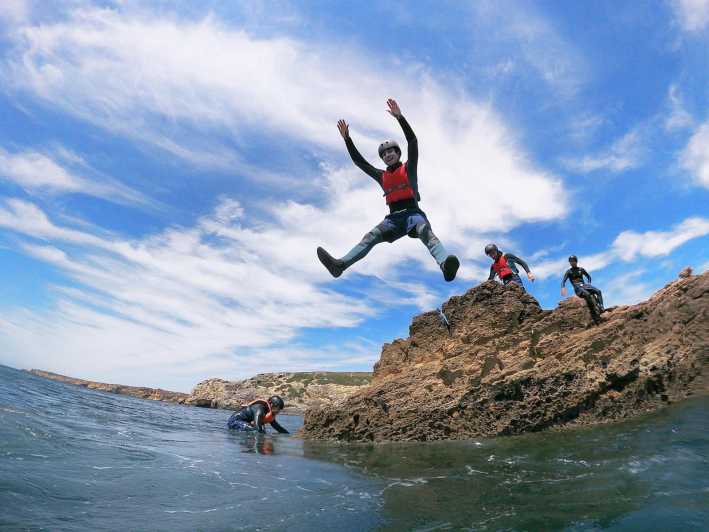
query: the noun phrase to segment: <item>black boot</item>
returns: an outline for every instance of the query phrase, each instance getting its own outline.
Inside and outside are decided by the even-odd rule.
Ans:
[[[317,247],[317,254],[320,261],[326,268],[330,272],[332,276],[336,278],[340,276],[343,272],[345,268],[343,261],[333,258],[323,247]]]
[[[440,266],[442,270],[445,281],[449,282],[454,280],[458,269],[460,265],[458,258],[454,255],[449,255]]]

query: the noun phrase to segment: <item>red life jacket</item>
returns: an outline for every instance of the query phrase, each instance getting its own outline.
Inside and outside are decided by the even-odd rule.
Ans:
[[[507,260],[502,252],[498,259],[492,263],[492,268],[502,280],[510,275],[514,274],[514,272],[509,266]]]
[[[257,403],[265,405],[267,412],[262,418],[262,424],[265,424],[273,422],[275,418],[270,403],[267,401],[258,399],[249,403],[245,406],[249,407]]]
[[[404,163],[392,171],[384,170],[382,177],[382,186],[387,205],[401,200],[412,199],[415,197],[415,192],[410,183],[407,170]]]

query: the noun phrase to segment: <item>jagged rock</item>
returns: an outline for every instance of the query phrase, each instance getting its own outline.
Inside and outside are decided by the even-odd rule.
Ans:
[[[306,408],[326,404],[338,404],[357,390],[369,384],[371,380],[371,372],[298,372],[296,373],[273,373],[261,374],[249,379],[238,381],[231,381],[215,378],[202,381],[195,386],[185,403],[190,405],[237,410],[240,406],[258,398],[266,398],[275,394],[282,396],[286,403],[286,413],[303,413]]]
[[[693,269],[689,266],[688,266],[682,270],[678,275],[678,277],[682,279],[690,277],[692,275]]]
[[[188,394],[170,391],[157,388],[138,387],[98,382],[85,380],[36,369],[31,369],[28,373],[41,377],[56,381],[111,393],[136,397],[144,399],[165,401],[183,404],[188,397]]]
[[[357,391],[342,403],[309,409],[305,415],[303,433],[304,438],[355,441],[439,440],[516,434],[564,426],[599,423],[630,417],[708,390],[709,328],[709,272],[673,282],[641,304],[609,308],[599,326],[593,326],[585,302],[576,297],[562,301],[555,311],[542,310],[534,298],[510,283],[507,287],[489,281],[449,300],[443,307],[453,328],[450,337],[434,311],[415,317],[411,325],[409,338],[385,344],[370,386]]]

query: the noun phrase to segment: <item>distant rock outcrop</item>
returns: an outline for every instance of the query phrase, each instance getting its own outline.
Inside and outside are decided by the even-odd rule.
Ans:
[[[592,326],[588,310],[583,300],[573,297],[564,301],[553,311],[542,310],[535,299],[515,286],[487,282],[449,300],[443,307],[453,329],[450,336],[435,311],[415,317],[410,328],[410,337],[385,345],[375,369],[371,386],[360,389],[342,403],[309,409],[305,415],[303,434],[305,438],[356,441],[439,440],[516,434],[563,426],[600,423],[634,416],[709,389],[709,271],[699,276],[686,276],[666,286],[646,301],[636,305],[616,307],[604,314],[600,326]]]
[[[242,405],[258,398],[266,398],[274,394],[281,395],[286,403],[286,413],[302,413],[306,408],[327,404],[339,403],[356,391],[370,384],[372,374],[368,372],[297,372],[295,373],[274,373],[260,374],[249,379],[238,381],[230,381],[216,378],[203,381],[196,385],[185,404],[214,408],[237,409]]]
[[[54,373],[36,369],[31,369],[28,373],[41,377],[56,381],[102,391],[145,399],[184,403],[189,396],[185,393],[169,391],[157,388],[137,387],[115,384],[97,382],[74,378]]]

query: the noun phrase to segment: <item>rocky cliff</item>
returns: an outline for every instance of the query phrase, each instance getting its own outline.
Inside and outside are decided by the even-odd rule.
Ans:
[[[238,381],[231,381],[220,379],[209,379],[201,382],[195,386],[185,404],[215,408],[237,409],[242,405],[256,398],[264,398],[276,394],[281,395],[286,401],[286,413],[302,413],[307,408],[328,404],[339,403],[356,391],[370,384],[372,374],[368,372],[298,372],[294,373],[275,373],[261,374],[249,379]]]
[[[157,388],[137,387],[115,384],[97,382],[74,378],[54,373],[36,369],[32,369],[28,372],[34,375],[52,380],[65,383],[117,394],[127,395],[144,399],[166,401],[180,403],[184,403],[189,396],[184,393],[169,391]]]
[[[305,438],[356,441],[439,440],[516,434],[556,427],[600,423],[634,416],[709,389],[709,271],[699,276],[686,276],[666,286],[645,302],[636,305],[616,307],[605,313],[600,326],[592,326],[584,301],[575,297],[565,300],[553,311],[542,310],[535,299],[512,283],[506,287],[489,281],[449,300],[443,307],[452,327],[450,335],[434,311],[418,316],[411,323],[409,337],[384,346],[370,386],[359,390],[339,405],[326,405],[306,411],[303,433]]]

